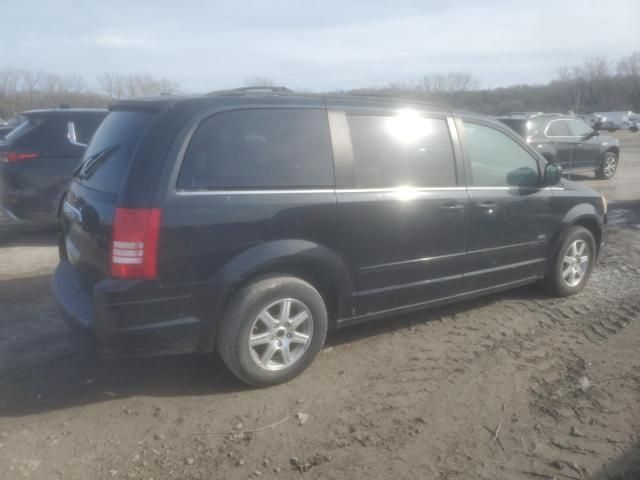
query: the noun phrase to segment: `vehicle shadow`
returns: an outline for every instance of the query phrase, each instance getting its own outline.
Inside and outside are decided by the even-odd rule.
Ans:
[[[0,302],[4,306],[0,313],[0,417],[18,417],[135,396],[192,396],[234,393],[251,390],[228,371],[217,355],[188,355],[167,357],[106,360],[96,355],[90,343],[73,335],[64,324],[54,306],[50,291],[50,279],[48,275],[35,277],[0,281]],[[372,322],[330,332],[325,347],[354,342],[408,328],[416,324],[449,316],[505,299],[537,298],[544,296],[532,288],[521,288],[516,290],[415,313]]]
[[[58,232],[56,225],[42,225],[20,224],[10,224],[8,225],[0,225],[0,248],[5,247],[28,246],[57,246]]]
[[[640,479],[640,443],[637,442],[627,449],[619,456],[612,461],[605,465],[591,476],[591,480],[636,480]]]

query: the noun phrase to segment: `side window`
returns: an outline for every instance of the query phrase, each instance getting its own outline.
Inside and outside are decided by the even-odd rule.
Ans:
[[[194,134],[187,150],[179,177],[177,187],[183,189],[214,189],[328,187],[333,187],[333,163],[327,115],[323,109],[252,109],[226,112],[215,115],[205,120]]]
[[[583,137],[588,134],[592,132],[593,129],[585,124],[584,122],[577,120],[568,120],[567,122],[572,136]]]
[[[445,119],[425,118],[413,112],[402,112],[395,116],[348,115],[348,120],[354,153],[355,182],[357,187],[366,188],[394,187],[403,185],[420,187],[439,186],[456,186],[455,166],[452,143]]]
[[[548,126],[546,130],[546,135],[552,137],[562,137],[571,136],[569,129],[565,120],[553,120]]]
[[[539,185],[539,175],[538,164],[534,157],[527,152],[524,148],[511,138],[497,129],[482,125],[464,122],[467,150],[470,160],[474,186],[495,187],[505,186],[528,187],[535,187]]]

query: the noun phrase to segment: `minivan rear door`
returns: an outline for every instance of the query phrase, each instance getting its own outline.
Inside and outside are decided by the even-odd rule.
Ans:
[[[87,284],[91,285],[109,275],[110,265],[109,255],[112,226],[119,194],[131,162],[142,137],[155,115],[151,112],[129,111],[124,110],[110,112],[96,132],[87,149],[81,166],[77,169],[63,205],[62,219],[64,240],[62,247],[68,259],[81,273]]]
[[[338,224],[341,246],[346,258],[350,259],[357,286],[357,315],[364,315],[432,302],[445,297],[452,297],[461,292],[465,250],[468,195],[465,188],[457,182],[461,171],[456,152],[458,143],[454,125],[443,112],[432,113],[402,108],[396,109],[365,108],[329,103],[336,172],[338,211]]]

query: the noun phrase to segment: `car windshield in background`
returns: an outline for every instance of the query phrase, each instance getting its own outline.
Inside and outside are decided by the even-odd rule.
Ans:
[[[92,167],[91,175],[78,179],[82,184],[94,189],[111,193],[117,193],[129,166],[132,157],[143,133],[150,123],[155,114],[145,112],[123,111],[114,111],[107,116],[96,132],[85,154],[83,162],[97,157],[103,152],[110,151],[110,156]]]

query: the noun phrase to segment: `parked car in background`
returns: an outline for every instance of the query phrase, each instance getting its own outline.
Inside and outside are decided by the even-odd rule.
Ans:
[[[579,115],[578,118],[591,127],[596,130],[603,130],[602,125],[603,124],[602,119],[599,115],[591,114],[585,115]]]
[[[35,110],[22,113],[23,121],[0,141],[0,206],[8,216],[14,219],[48,223],[55,222],[62,195],[69,183],[73,171],[78,165],[93,134],[106,115],[107,110],[81,109],[70,109],[57,109]]]
[[[0,139],[4,138],[4,136],[10,132],[13,128],[9,123],[1,119],[0,120]]]
[[[605,239],[606,201],[597,191],[561,178],[561,167],[548,161],[507,127],[489,118],[422,103],[384,98],[300,95],[246,91],[187,98],[170,97],[116,103],[96,133],[64,200],[59,264],[54,275],[54,293],[68,322],[95,338],[101,350],[110,355],[146,355],[217,351],[233,373],[249,384],[263,386],[285,382],[303,371],[321,349],[327,330],[541,281],[554,295],[569,296],[583,289]]]
[[[526,142],[536,149],[546,158],[561,165],[565,173],[571,173],[585,171],[594,171],[600,179],[610,179],[615,173],[618,166],[620,151],[620,143],[618,139],[602,135],[596,130],[577,117],[571,115],[555,114],[536,114],[530,115],[508,114],[496,118],[510,127],[524,138]]]
[[[610,112],[597,112],[593,115],[599,116],[602,120],[602,129],[610,131],[621,130],[628,130],[634,132],[638,132],[640,129],[640,116],[632,111],[614,111]]]

